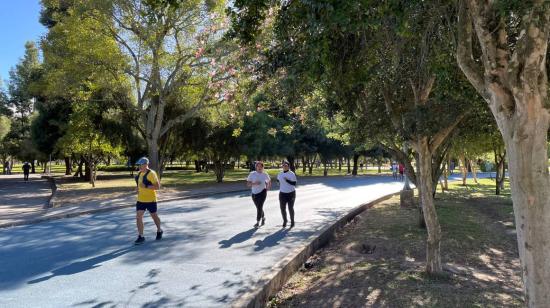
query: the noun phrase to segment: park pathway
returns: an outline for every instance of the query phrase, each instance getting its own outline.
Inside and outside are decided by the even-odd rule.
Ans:
[[[45,211],[44,208],[47,204],[52,192],[50,183],[45,179],[41,179],[39,174],[31,174],[29,182],[24,182],[22,173],[14,175],[0,175],[0,225],[10,221],[24,219],[27,217],[33,217]]]
[[[251,288],[271,267],[299,245],[306,243],[315,232],[346,214],[353,207],[400,190],[403,184],[384,176],[362,176],[364,177],[327,178],[321,183],[300,185],[297,192],[296,215],[297,225],[293,230],[282,229],[276,190],[270,191],[266,204],[266,225],[258,230],[253,229],[255,210],[248,193],[230,193],[195,199],[166,202],[160,204],[160,216],[164,223],[165,237],[162,241],[154,241],[154,224],[146,217],[146,243],[140,247],[131,245],[136,236],[134,214],[132,208],[9,228],[0,229],[0,307],[226,307],[233,300]]]

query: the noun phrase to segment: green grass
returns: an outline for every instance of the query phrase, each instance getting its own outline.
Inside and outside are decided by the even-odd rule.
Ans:
[[[424,271],[426,230],[418,227],[418,209],[400,209],[398,196],[383,202],[368,210],[357,223],[350,224],[329,246],[318,253],[320,260],[318,265],[309,270],[303,270],[294,275],[279,294],[271,300],[270,307],[319,307],[323,306],[354,307],[376,306],[381,307],[524,307],[521,274],[513,225],[512,204],[508,187],[501,196],[494,196],[494,181],[482,178],[477,185],[470,180],[467,186],[453,183],[449,192],[438,193],[435,202],[442,233],[441,252],[442,262],[455,270],[438,276],[427,276]],[[374,254],[362,254],[348,247],[360,247],[364,244],[377,245]]]
[[[162,185],[167,188],[193,184],[201,184],[216,183],[216,178],[215,173],[211,170],[207,173],[203,172],[197,173],[193,170],[166,170],[163,174],[162,181]],[[119,188],[130,189],[134,187],[135,183],[133,179],[130,175],[131,171],[98,171],[98,177],[96,183],[96,188]],[[59,181],[61,189],[71,190],[94,189],[89,183],[71,178]],[[232,170],[226,170],[223,181],[226,182],[232,182],[245,180],[249,172],[247,169],[236,169]],[[306,171],[305,175],[300,167],[296,172],[298,177],[323,176],[323,168],[313,168],[311,175]],[[347,174],[347,168],[343,168],[340,172],[338,168],[328,169],[328,176],[342,176]],[[358,171],[358,175],[374,175],[378,174],[377,169],[364,169]],[[266,170],[273,179],[281,169],[266,169]],[[63,169],[55,175],[64,175],[64,169]],[[382,169],[384,175],[390,173]]]

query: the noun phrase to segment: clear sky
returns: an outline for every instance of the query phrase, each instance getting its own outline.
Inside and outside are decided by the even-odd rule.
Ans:
[[[8,73],[11,67],[15,66],[19,60],[24,54],[24,48],[25,42],[30,41],[38,42],[40,37],[45,34],[46,30],[39,22],[40,4],[40,0],[0,0],[0,77],[3,82],[4,88],[6,85],[5,81],[10,77]]]

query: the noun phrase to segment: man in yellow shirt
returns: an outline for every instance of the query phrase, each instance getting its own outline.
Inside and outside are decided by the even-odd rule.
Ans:
[[[162,238],[163,232],[160,219],[157,213],[157,199],[156,192],[160,187],[160,182],[155,172],[148,167],[149,161],[146,157],[142,157],[136,163],[139,167],[139,172],[136,177],[137,191],[138,193],[136,205],[136,222],[139,235],[134,243],[137,245],[141,244],[145,241],[145,237],[143,235],[144,230],[143,217],[146,209],[149,212],[157,228],[156,240],[160,240]]]

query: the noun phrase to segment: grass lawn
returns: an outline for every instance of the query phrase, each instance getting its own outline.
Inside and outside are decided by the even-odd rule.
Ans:
[[[334,241],[311,258],[314,265],[308,269],[303,268],[289,280],[281,292],[271,300],[269,307],[518,307],[524,307],[521,276],[513,218],[512,205],[508,189],[500,196],[494,196],[494,181],[484,178],[477,184],[470,183],[466,188],[453,183],[450,192],[436,195],[436,206],[443,234],[441,246],[442,261],[445,265],[445,275],[432,277],[424,273],[426,231],[418,227],[418,211],[414,209],[400,209],[398,197],[382,202],[362,214],[339,233]]]
[[[216,179],[214,171],[197,173],[193,170],[168,170],[163,173],[162,185],[169,188],[183,185],[215,183]],[[98,171],[98,179],[96,182],[96,188],[115,188],[132,189],[135,187],[135,183],[129,171],[118,171],[114,172]],[[59,187],[64,190],[81,190],[94,189],[89,183],[71,178],[65,178],[59,181]],[[224,177],[224,182],[232,182],[246,179],[249,171],[245,169],[237,169],[233,170],[227,170]],[[297,172],[297,176],[301,177],[312,176],[323,176],[323,168],[313,168],[311,176],[307,171],[304,175],[301,168]],[[347,168],[343,168],[340,172],[338,168],[328,169],[328,176],[347,175]],[[369,168],[370,169],[363,168],[363,170],[358,170],[358,175],[364,175],[369,174],[373,175],[378,174],[377,169]],[[274,178],[280,169],[266,169],[269,175]],[[390,174],[389,171],[382,169],[382,174]],[[62,169],[59,175],[65,174]]]

